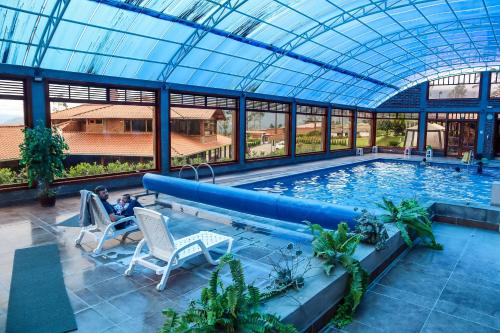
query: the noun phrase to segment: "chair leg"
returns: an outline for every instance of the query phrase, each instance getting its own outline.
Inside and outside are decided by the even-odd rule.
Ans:
[[[204,248],[203,251],[203,253],[208,262],[213,265],[217,265],[219,262],[219,260],[214,260],[210,253],[208,249]]]
[[[77,238],[75,240],[75,245],[80,245],[83,238],[85,234],[85,231],[82,229],[79,234]]]
[[[159,291],[161,291],[165,289],[166,285],[172,267],[171,260],[167,265],[162,275],[162,277],[159,283],[157,284],[156,289]]]
[[[94,249],[93,253],[97,255],[101,253],[102,249],[102,248],[104,244],[107,239],[106,234],[103,234],[102,238],[99,241],[98,246]]]
[[[136,259],[140,256],[143,246],[145,243],[145,239],[142,239],[137,246],[135,250],[129,266],[125,272],[125,275],[130,276],[132,275],[134,266],[136,265]]]

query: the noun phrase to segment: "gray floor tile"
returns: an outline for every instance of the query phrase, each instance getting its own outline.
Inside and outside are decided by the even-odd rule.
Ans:
[[[452,316],[441,312],[433,311],[430,316],[426,324],[422,330],[421,333],[447,333],[451,332],[456,333],[496,333],[500,332],[492,328],[487,327]]]
[[[430,311],[430,310],[407,302],[368,291],[364,297],[362,302],[358,309],[354,319],[359,322],[370,327],[378,328],[382,328],[385,333],[411,333],[418,332],[423,325]],[[349,332],[349,325],[344,329]]]
[[[481,313],[496,317],[500,317],[500,291],[489,288],[479,285],[461,281],[451,278],[439,299],[446,301],[457,304],[457,305],[469,308]]]
[[[78,332],[91,333],[99,332],[112,327],[114,324],[110,321],[94,310],[92,309],[88,309],[83,311],[76,314],[75,317],[77,324]]]

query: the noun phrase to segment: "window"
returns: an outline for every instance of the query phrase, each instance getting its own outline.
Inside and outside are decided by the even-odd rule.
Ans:
[[[500,98],[500,72],[492,72],[490,78],[491,78],[490,83],[490,98],[494,99],[499,98]]]
[[[349,110],[337,109],[333,109],[331,117],[331,129],[330,146],[330,150],[335,150],[352,149],[352,133],[353,115],[353,111]]]
[[[414,147],[418,146],[418,122],[419,117],[418,113],[376,113],[376,145],[382,147],[396,147],[394,148]]]
[[[246,102],[246,159],[254,159],[283,156],[289,155],[289,123],[290,105],[284,103],[247,99]]]
[[[296,154],[301,154],[319,152],[325,152],[325,146],[327,112],[327,108],[314,106],[297,105],[296,120]]]
[[[369,112],[358,112],[357,115],[356,138],[356,147],[362,148],[365,147],[369,147],[373,146],[373,142],[372,138],[373,132],[373,113]]]
[[[22,130],[25,128],[27,122],[25,118],[25,86],[23,80],[0,79],[0,140],[1,144],[0,151],[0,186],[23,183],[27,182],[25,174],[19,166],[20,155],[19,146],[23,141],[24,137]]]
[[[236,98],[178,93],[170,93],[170,107],[171,167],[180,167],[186,164],[214,163],[233,162],[237,160],[236,147],[237,140],[238,102]]]
[[[54,83],[49,83],[49,93],[51,124],[59,129],[63,135],[69,147],[68,156],[65,161],[66,167],[65,178],[69,178],[156,169],[156,133],[154,125],[156,124],[156,93],[152,91],[135,90]]]
[[[446,77],[430,81],[429,84],[429,100],[454,99],[470,99],[479,98],[480,78],[480,73],[475,73],[471,74],[464,74]]]
[[[479,118],[477,113],[427,113],[426,130],[426,147],[430,146],[434,150],[445,150],[445,140],[447,140],[448,132],[447,126],[449,121],[475,121]]]

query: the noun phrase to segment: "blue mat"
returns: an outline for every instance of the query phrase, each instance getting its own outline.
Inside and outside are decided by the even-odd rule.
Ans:
[[[6,333],[27,333],[34,332],[41,333],[45,332],[50,333],[67,332],[76,330],[77,326],[71,305],[65,287],[58,249],[56,244],[52,244],[15,250],[15,252],[6,325]]]
[[[57,224],[56,224],[57,226],[72,227],[81,227],[79,223],[79,214],[77,214],[73,216],[64,221]]]

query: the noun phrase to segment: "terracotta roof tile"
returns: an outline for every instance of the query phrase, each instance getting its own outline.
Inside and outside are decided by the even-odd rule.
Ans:
[[[78,155],[97,155],[120,156],[153,156],[153,135],[150,133],[94,133],[72,132],[65,132],[64,136],[67,143],[70,148],[68,153]],[[231,144],[232,139],[218,134],[216,142],[202,143],[191,137],[184,136],[177,133],[172,133],[171,137],[172,151],[172,156],[185,156],[198,153]],[[19,158],[19,146],[23,140],[22,126],[0,126],[0,160],[10,160]]]
[[[54,120],[79,119],[152,119],[153,115],[154,107],[150,106],[122,105],[111,105],[89,104],[84,104],[79,106],[61,111],[51,113],[51,118]]]
[[[189,119],[204,120],[208,120],[214,118],[221,120],[225,119],[224,114],[221,110],[217,109],[206,109],[194,108],[174,107],[170,107],[170,115],[171,119]]]

